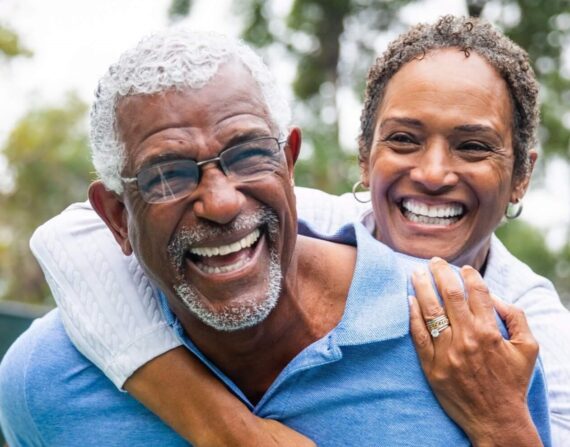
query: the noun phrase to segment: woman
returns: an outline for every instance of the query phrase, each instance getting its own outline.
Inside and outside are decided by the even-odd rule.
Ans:
[[[500,221],[508,203],[520,200],[525,191],[536,155],[531,150],[537,126],[536,84],[524,52],[482,22],[445,17],[435,26],[417,26],[396,40],[371,69],[362,121],[362,134],[359,140],[363,184],[371,188],[374,219],[366,218],[376,237],[396,250],[423,258],[437,254],[458,265],[469,263],[487,276],[503,274],[491,269],[497,245],[491,243],[492,233]],[[212,443],[250,441],[254,435],[263,440],[265,425],[273,422],[256,420],[191,358],[179,350],[174,350],[145,365],[125,383],[125,388],[198,446]],[[485,337],[474,330],[481,321],[470,314],[459,325],[459,312],[446,308],[453,325],[431,341],[422,321],[441,317],[443,310],[436,304],[434,296],[421,296],[418,303],[412,300],[412,330],[426,375],[447,412],[469,433],[473,408],[493,412],[492,398],[482,402],[469,402],[470,397],[480,394],[456,385],[464,371],[452,370],[481,364],[482,351],[460,341],[452,334],[474,335],[484,347]],[[61,276],[41,247],[42,241],[40,232],[32,243],[58,297]],[[165,336],[160,347],[155,338],[143,339],[146,351],[137,366],[175,346],[177,341]],[[112,377],[120,377],[121,362],[114,358],[95,358],[91,359]],[[72,296],[61,296],[63,308],[74,318]],[[520,365],[533,362],[532,343],[527,343],[530,351],[520,356]],[[288,441],[293,435],[280,426],[269,427]],[[485,357],[485,361],[503,372],[512,366],[494,364]],[[509,261],[504,268],[522,270],[514,261]],[[498,310],[503,314],[514,315],[499,303]],[[524,398],[524,386],[512,395]],[[68,320],[68,330],[73,333],[74,322]],[[61,233],[70,227],[55,225]],[[198,429],[207,425],[205,435]],[[568,318],[561,308],[555,311]],[[512,325],[521,324],[516,316]],[[414,280],[421,283],[426,278],[419,277]],[[192,400],[179,399],[190,394]],[[452,361],[459,355],[462,362]],[[242,423],[245,428],[234,431]]]

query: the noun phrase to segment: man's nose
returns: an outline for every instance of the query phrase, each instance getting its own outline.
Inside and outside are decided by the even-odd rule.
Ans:
[[[235,184],[225,175],[215,163],[202,166],[202,174],[200,182],[195,192],[195,199],[193,205],[194,214],[198,217],[204,219],[220,224],[227,224],[237,217],[241,211],[245,202],[245,197],[242,192],[237,189]]]
[[[434,192],[456,185],[459,179],[456,171],[452,153],[446,142],[442,141],[437,141],[430,144],[424,148],[416,166],[410,172],[410,176],[411,180],[421,185],[430,191]]]

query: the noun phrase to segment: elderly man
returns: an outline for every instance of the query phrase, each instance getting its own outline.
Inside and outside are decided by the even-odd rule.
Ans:
[[[91,203],[111,231],[124,254],[135,253],[144,270],[161,291],[164,311],[185,345],[258,415],[278,419],[315,440],[320,445],[468,445],[469,439],[444,413],[425,381],[408,333],[407,277],[399,257],[376,242],[362,226],[349,226],[338,237],[348,245],[298,235],[292,169],[300,151],[301,135],[297,128],[287,129],[287,108],[276,91],[266,68],[247,47],[219,36],[191,34],[179,29],[156,34],[124,54],[101,81],[92,113],[93,160],[101,180],[92,184],[89,193]],[[11,445],[184,445],[184,441],[128,395],[119,393],[98,369],[76,351],[63,329],[57,310],[34,324],[9,352],[0,372],[0,420]],[[532,417],[544,440],[548,439],[547,409],[542,372],[537,368],[529,389]],[[102,257],[96,274],[106,275],[109,293],[113,293],[113,272],[107,271]]]

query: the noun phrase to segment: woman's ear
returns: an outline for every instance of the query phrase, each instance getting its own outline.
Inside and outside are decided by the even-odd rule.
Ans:
[[[101,181],[94,181],[89,188],[89,199],[93,208],[111,231],[115,239],[120,246],[124,254],[128,256],[133,253],[132,247],[128,238],[128,225],[126,209],[121,197],[113,191],[108,191]]]
[[[369,155],[368,155],[363,158],[359,156],[360,178],[361,185],[365,188],[369,189],[369,165],[368,160]]]
[[[538,156],[537,151],[533,149],[529,151],[529,167],[528,171],[524,177],[520,179],[515,180],[514,184],[512,189],[510,202],[515,203],[519,202],[525,195],[529,185],[531,176]]]

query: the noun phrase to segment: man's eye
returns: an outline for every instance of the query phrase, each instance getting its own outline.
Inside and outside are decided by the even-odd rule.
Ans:
[[[143,188],[149,191],[158,189],[162,190],[166,189],[171,190],[178,190],[183,188],[190,182],[195,183],[196,172],[191,166],[172,164],[167,166],[159,166],[148,170],[141,177],[141,181]]]
[[[229,169],[234,173],[241,176],[249,176],[264,172],[272,172],[278,169],[279,165],[278,151],[276,154],[272,149],[263,147],[250,147],[233,154],[227,162]]]

